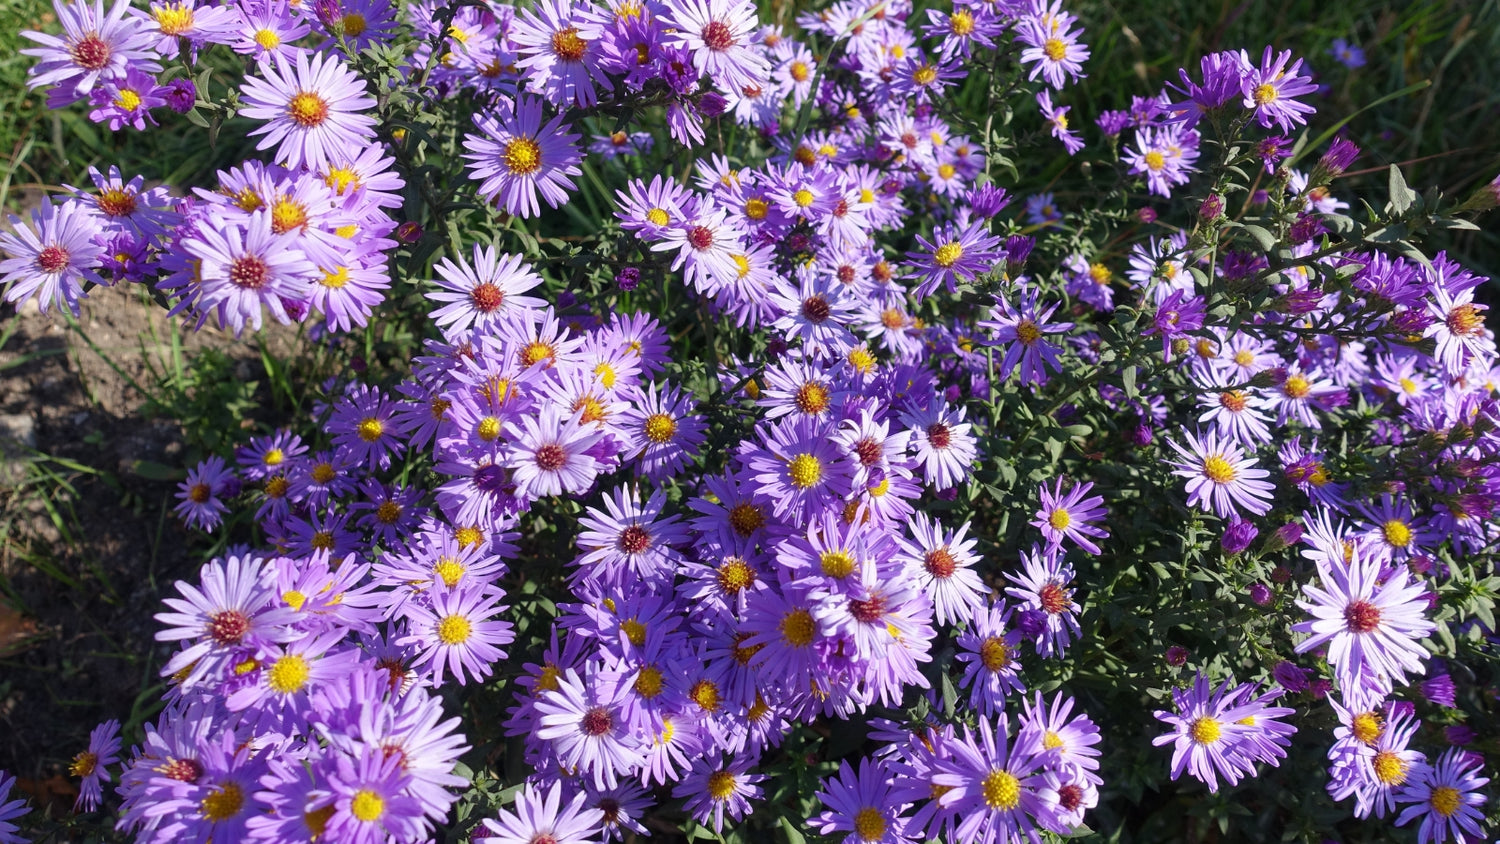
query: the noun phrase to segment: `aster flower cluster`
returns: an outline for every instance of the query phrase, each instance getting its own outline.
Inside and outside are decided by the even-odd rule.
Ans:
[[[244,55],[240,110],[264,160],[244,160],[186,196],[92,170],[93,187],[44,204],[1,241],[6,298],[74,311],[91,284],[150,283],[190,325],[256,329],[317,318],[325,335],[412,317],[425,337],[408,370],[377,385],[343,373],[318,389],[308,415],[192,468],[175,510],[190,527],[255,526],[261,547],[234,546],[166,600],[167,708],[121,764],[114,725],[103,725],[71,767],[81,808],[101,803],[118,765],[119,828],[141,840],[429,841],[471,784],[459,766],[473,725],[496,742],[465,759],[529,772],[509,806],[462,814],[476,840],[594,842],[648,834],[650,817],[678,809],[716,834],[761,835],[767,813],[853,842],[1036,840],[1075,833],[1099,804],[1102,746],[1113,741],[1063,685],[1150,683],[1172,752],[1161,770],[1216,790],[1259,777],[1293,752],[1300,714],[1338,724],[1328,751],[1328,795],[1358,815],[1419,824],[1422,841],[1482,832],[1482,759],[1454,749],[1434,761],[1409,745],[1418,734],[1408,689],[1430,672],[1426,640],[1468,620],[1437,614],[1456,557],[1490,561],[1500,500],[1496,343],[1474,292],[1485,280],[1442,254],[1424,261],[1338,240],[1347,206],[1329,183],[1359,156],[1345,138],[1306,173],[1284,163],[1315,88],[1291,53],[1204,58],[1198,75],[1098,119],[1120,171],[1165,204],[1190,184],[1214,136],[1233,165],[1266,164],[1269,188],[1230,209],[1219,183],[1200,202],[1189,226],[1156,225],[1156,209],[1133,209],[1140,235],[1062,238],[1053,194],[1013,205],[990,171],[1007,162],[967,133],[948,105],[981,54],[1033,99],[1051,136],[1077,156],[1089,150],[1061,101],[1090,58],[1080,21],[1056,0],[912,6],[847,0],[797,18],[804,40],[760,23],[749,0],[543,1],[525,7],[380,1],[66,6],[62,36],[33,34],[33,83],[112,126],[142,125],[158,102],[178,104],[151,74],[217,44]],[[1163,581],[1242,584],[1258,657],[1204,654],[1186,677],[1121,663],[1122,638],[1146,634],[1109,603],[1148,567]],[[868,727],[869,745],[823,760],[816,809],[793,818],[774,773],[811,727],[849,720]],[[391,126],[389,89],[414,86],[419,110],[443,114],[451,141]],[[611,220],[541,245],[580,192],[609,204]],[[367,48],[401,47],[401,73],[377,84],[354,57]],[[450,706],[499,689],[497,723],[464,725]],[[1223,553],[1224,571],[1170,570],[1160,560]],[[1429,705],[1454,709],[1449,674],[1418,687]],[[1149,523],[1182,547],[1134,542]],[[14,807],[0,778],[0,842]]]

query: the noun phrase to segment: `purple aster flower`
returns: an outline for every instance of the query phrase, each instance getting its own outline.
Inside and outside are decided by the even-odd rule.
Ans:
[[[777,424],[760,426],[762,444],[758,447],[749,444],[745,462],[757,486],[756,495],[770,505],[777,517],[799,522],[814,514],[841,504],[850,492],[851,467],[840,452],[827,424],[806,416],[785,417]]]
[[[31,227],[23,226],[19,217],[9,217],[13,232],[0,233],[0,249],[12,256],[0,263],[0,284],[5,285],[4,300],[15,304],[36,294],[40,311],[45,314],[54,306],[65,307],[76,316],[79,312],[79,301],[85,296],[84,283],[100,284],[104,281],[98,274],[104,247],[95,241],[102,228],[102,220],[83,201],[71,200],[55,205],[49,197],[43,197],[41,204],[31,211]]]
[[[943,743],[948,755],[933,759],[934,772],[930,782],[948,789],[938,800],[938,813],[957,815],[953,841],[1003,841],[1037,837],[1038,827],[1061,834],[1071,831],[1061,825],[1056,793],[1045,788],[1037,756],[1018,743],[1014,749],[1009,747],[1008,720],[1002,712],[992,724],[990,718],[979,718],[977,734],[966,727],[963,738]],[[930,824],[928,834],[935,832]]]
[[[4,771],[0,771],[0,844],[28,844],[29,840],[22,838],[17,834],[19,827],[11,821],[28,813],[29,809],[24,798],[9,800],[16,778],[12,775],[7,775]]]
[[[232,497],[239,492],[239,483],[232,469],[227,468],[224,459],[212,455],[189,472],[186,480],[179,485],[177,496],[179,503],[173,510],[190,527],[212,532],[221,522],[222,515],[228,511],[219,496]]]
[[[1053,304],[1039,311],[1037,305],[1037,291],[1029,286],[1021,294],[1018,305],[1014,306],[1004,296],[997,296],[990,317],[980,322],[978,327],[992,331],[994,345],[1008,344],[1004,358],[1000,364],[1000,378],[1006,379],[1019,368],[1022,384],[1045,384],[1049,377],[1048,369],[1061,371],[1060,348],[1045,339],[1045,335],[1062,333],[1074,328],[1072,323],[1047,323],[1059,305]]]
[[[815,795],[826,809],[810,821],[824,837],[838,833],[850,833],[843,839],[848,844],[901,844],[922,839],[919,830],[907,831],[908,818],[904,817],[905,807],[903,802],[894,798],[894,786],[891,772],[880,762],[865,758],[860,761],[858,773],[846,762],[842,762],[836,778],[824,780],[820,791]]]
[[[668,44],[689,51],[698,74],[708,76],[718,88],[735,93],[765,84],[770,74],[770,64],[756,47],[759,36],[756,4],[750,0],[667,0],[662,20],[668,31]]]
[[[339,753],[335,771],[327,780],[327,786],[332,795],[331,812],[324,822],[325,833],[316,836],[353,844],[380,844],[392,840],[411,840],[425,835],[422,804],[406,792],[411,778],[405,770],[405,760],[399,755],[386,753],[384,748],[372,747],[354,757]]]
[[[1484,807],[1488,799],[1484,790],[1490,779],[1480,776],[1483,765],[1481,758],[1457,748],[1451,748],[1442,755],[1434,765],[1423,769],[1423,775],[1410,781],[1396,796],[1397,803],[1410,803],[1396,819],[1396,826],[1404,826],[1419,817],[1418,842],[1446,842],[1450,837],[1459,841],[1483,840]]]
[[[1000,600],[987,608],[975,611],[971,626],[958,637],[958,661],[965,666],[961,684],[969,689],[969,705],[987,718],[1004,710],[1006,697],[1012,692],[1025,691],[1024,681],[1020,678],[1019,648],[1023,635],[1020,629],[1010,629],[1011,610]]]
[[[336,402],[325,430],[331,437],[334,445],[355,463],[389,468],[392,456],[398,456],[405,451],[405,423],[394,415],[397,405],[378,389],[362,384]]]
[[[1440,274],[1438,282],[1431,286],[1430,298],[1425,301],[1426,312],[1433,320],[1422,333],[1423,338],[1435,338],[1437,344],[1434,356],[1451,376],[1460,376],[1475,360],[1486,361],[1494,359],[1494,343],[1485,327],[1483,313],[1489,306],[1474,302],[1474,287],[1453,291]]]
[[[292,635],[286,627],[295,620],[292,610],[273,608],[276,591],[262,560],[254,557],[230,557],[225,560],[212,560],[199,574],[200,587],[180,581],[175,585],[183,598],[167,598],[163,601],[171,611],[153,617],[166,628],[155,633],[158,641],[196,640],[169,661],[162,671],[169,676],[187,668],[190,674],[181,682],[185,688],[219,670],[234,654],[284,640]]]
[[[461,686],[471,680],[480,681],[492,674],[492,665],[507,656],[501,648],[515,640],[512,625],[498,618],[505,610],[499,603],[503,596],[497,589],[482,582],[469,581],[453,588],[435,588],[429,591],[430,605],[420,602],[407,604],[404,614],[408,621],[408,635],[395,644],[417,648],[417,657],[412,667],[437,686],[442,684],[445,668]]]
[[[1308,600],[1295,602],[1313,617],[1293,625],[1293,631],[1312,634],[1295,648],[1298,654],[1326,646],[1328,659],[1346,697],[1364,692],[1384,697],[1395,685],[1405,684],[1407,673],[1420,673],[1428,652],[1417,642],[1432,632],[1436,625],[1423,615],[1428,607],[1422,582],[1414,582],[1405,566],[1388,570],[1383,567],[1379,556],[1354,550],[1346,567],[1320,560],[1318,566],[1320,586],[1307,584],[1302,588]]]
[[[1023,747],[1038,755],[1046,767],[1060,767],[1072,770],[1093,785],[1103,784],[1098,772],[1100,751],[1094,747],[1102,741],[1099,727],[1083,712],[1070,719],[1076,700],[1059,692],[1055,695],[1050,706],[1046,704],[1041,692],[1037,692],[1033,699],[1022,698],[1023,709],[1018,733],[1017,748]]]
[[[514,112],[503,122],[483,113],[475,115],[475,123],[481,134],[466,134],[464,142],[470,177],[480,181],[479,195],[496,203],[505,211],[524,218],[539,215],[538,191],[553,209],[566,204],[575,185],[569,177],[582,174],[578,164],[583,160],[576,144],[581,136],[570,134],[560,115],[543,125],[542,101],[533,97],[518,97]]]
[[[1069,155],[1074,155],[1084,147],[1084,142],[1074,131],[1070,130],[1067,116],[1070,106],[1055,107],[1052,101],[1050,92],[1045,89],[1037,93],[1036,100],[1043,117],[1049,123],[1052,136],[1062,142]]]
[[[1017,586],[1007,588],[1006,593],[1019,601],[1021,608],[1039,613],[1043,622],[1033,637],[1039,654],[1046,656],[1063,653],[1070,641],[1082,635],[1076,616],[1080,608],[1074,600],[1069,586],[1074,575],[1072,566],[1064,562],[1056,547],[1042,549],[1034,545],[1029,553],[1024,551],[1020,557],[1023,569],[1020,575],[1005,572],[1005,578]]]
[[[1103,496],[1087,496],[1094,486],[1091,482],[1073,483],[1065,494],[1063,488],[1068,479],[1060,476],[1050,490],[1044,482],[1040,487],[1041,507],[1029,524],[1040,529],[1049,546],[1057,549],[1065,539],[1070,539],[1089,554],[1098,554],[1101,550],[1092,538],[1108,538],[1108,529],[1088,523],[1106,516]]]
[[[495,819],[486,819],[484,840],[498,844],[535,844],[540,841],[556,844],[593,844],[606,812],[586,806],[588,795],[581,790],[565,803],[563,799],[564,783],[557,779],[544,791],[528,782],[518,796],[511,810],[500,810]]]
[[[1162,339],[1164,360],[1170,359],[1172,344],[1176,340],[1188,337],[1189,333],[1203,329],[1206,311],[1206,303],[1203,298],[1181,289],[1174,289],[1158,304],[1151,326],[1143,333],[1147,336],[1159,335]]]
[[[587,684],[574,669],[569,668],[556,677],[557,688],[534,701],[537,717],[534,733],[536,738],[549,743],[558,762],[587,776],[598,789],[612,788],[641,763],[638,737],[626,729],[627,725],[617,701],[605,699],[603,686],[592,679]]]
[[[319,273],[293,234],[276,234],[271,210],[263,209],[255,212],[237,224],[220,219],[196,227],[194,233],[179,242],[179,249],[199,262],[197,273],[201,291],[196,300],[185,300],[179,309],[190,304],[201,314],[217,313],[219,326],[231,328],[238,336],[247,323],[256,331],[261,329],[263,307],[268,307],[276,320],[286,325],[293,321],[286,306],[288,300],[300,299],[311,282]]]
[[[919,299],[925,298],[943,284],[949,292],[955,291],[958,283],[967,281],[982,273],[989,271],[1000,259],[999,238],[988,234],[983,222],[973,222],[961,229],[955,225],[945,225],[935,228],[930,241],[917,234],[916,239],[921,251],[908,253],[907,259],[920,274],[918,284],[912,294]]]
[[[78,797],[75,803],[75,811],[95,811],[102,797],[102,783],[111,781],[107,767],[120,761],[118,754],[121,747],[120,724],[118,720],[110,720],[93,728],[87,748],[76,755],[69,768],[69,774],[81,778]],[[0,802],[6,798],[0,788]],[[3,807],[0,807],[0,820],[3,820]],[[0,828],[0,836],[5,831]]]
[[[1187,478],[1188,505],[1210,509],[1222,519],[1237,517],[1240,507],[1254,515],[1263,515],[1270,510],[1273,484],[1262,479],[1270,475],[1267,470],[1257,468],[1254,456],[1245,456],[1240,446],[1231,440],[1221,439],[1217,432],[1186,434],[1186,447],[1172,439],[1167,441],[1182,459],[1169,462],[1177,476]]]
[[[436,324],[448,331],[488,330],[501,321],[512,317],[523,311],[545,307],[544,299],[520,295],[542,283],[541,279],[520,256],[497,253],[493,247],[475,244],[472,264],[460,255],[457,262],[445,257],[434,266],[441,279],[433,281],[441,290],[424,294],[431,300],[446,304],[429,314]]]
[[[1454,684],[1450,675],[1443,673],[1438,673],[1420,682],[1420,689],[1422,696],[1428,701],[1449,708],[1454,708],[1456,704]]]
[[[949,532],[940,522],[921,513],[913,513],[906,524],[912,538],[898,536],[896,540],[899,548],[897,559],[905,562],[907,570],[933,603],[937,624],[968,622],[975,612],[983,609],[988,588],[973,567],[980,561],[975,549],[977,540],[968,536],[968,522]]]
[[[1189,97],[1186,101],[1173,104],[1169,107],[1173,115],[1167,120],[1193,126],[1204,112],[1216,110],[1241,94],[1241,82],[1245,72],[1237,53],[1233,52],[1218,52],[1200,58],[1201,84],[1193,81],[1186,68],[1179,69],[1181,87],[1168,83],[1169,87],[1179,91]]]
[[[539,414],[523,416],[505,423],[511,429],[505,465],[512,469],[512,479],[516,486],[516,497],[524,500],[567,493],[583,493],[591,486],[599,470],[599,463],[589,451],[603,435],[593,425],[583,426],[581,412],[565,416],[561,407],[548,403],[541,408]]]
[[[245,104],[238,113],[267,123],[249,135],[264,135],[256,149],[276,148],[274,160],[294,169],[304,165],[316,170],[324,167],[344,150],[364,147],[376,123],[375,118],[361,112],[374,108],[375,100],[366,94],[362,80],[336,57],[301,50],[292,65],[284,55],[276,54],[271,62],[263,58],[258,64],[259,76],[246,76],[241,91]]]
[[[1232,519],[1226,528],[1221,539],[1221,547],[1224,553],[1231,556],[1242,552],[1250,546],[1258,534],[1258,530],[1253,523],[1236,517]]]
[[[657,489],[643,505],[637,493],[622,485],[604,499],[604,510],[591,507],[579,522],[580,531],[576,540],[581,553],[574,563],[580,567],[580,574],[590,581],[613,588],[619,588],[639,582],[659,582],[665,574],[668,581],[679,565],[681,557],[672,547],[688,545],[689,537],[678,516],[665,516],[666,493]]]
[[[1281,687],[1292,693],[1299,693],[1306,690],[1309,686],[1309,671],[1283,659],[1273,669],[1272,673],[1275,680]]]
[[[127,125],[137,130],[145,130],[148,124],[157,126],[149,111],[166,104],[165,88],[157,84],[155,77],[132,65],[124,76],[104,78],[90,93],[89,101],[93,109],[88,113],[91,121],[107,124],[111,131],[118,131]]]
[[[1430,775],[1425,755],[1407,746],[1421,723],[1415,717],[1415,709],[1410,703],[1386,703],[1385,713],[1390,717],[1383,724],[1375,713],[1361,713],[1353,718],[1351,732],[1330,752],[1331,774],[1327,789],[1333,799],[1340,801],[1355,796],[1355,816],[1361,818],[1386,816],[1395,809],[1397,797],[1403,788]]]
[[[1274,124],[1284,132],[1290,132],[1293,126],[1305,124],[1307,115],[1315,112],[1314,108],[1293,98],[1318,91],[1310,76],[1298,76],[1304,62],[1299,58],[1288,67],[1292,54],[1290,49],[1277,54],[1270,45],[1264,50],[1260,65],[1256,65],[1247,52],[1241,50],[1240,57],[1243,73],[1241,84],[1244,108],[1252,109],[1261,126],[1268,129]]]
[[[623,454],[626,460],[637,460],[645,477],[661,481],[673,476],[693,460],[706,437],[704,420],[691,412],[697,406],[692,394],[672,384],[660,390],[654,382],[644,390],[637,390],[630,405],[619,417],[617,426],[628,434]]]
[[[1173,186],[1187,184],[1191,173],[1196,172],[1194,165],[1199,156],[1199,135],[1195,132],[1176,125],[1156,128],[1143,127],[1138,131],[1135,146],[1125,148],[1123,155],[1131,173],[1145,177],[1151,193],[1170,198]]]
[[[1061,10],[1061,0],[1039,0],[1033,4],[1030,12],[1021,16],[1017,26],[1017,40],[1027,47],[1020,53],[1019,62],[1032,67],[1027,79],[1034,81],[1040,74],[1052,88],[1060,89],[1064,87],[1067,77],[1078,79],[1083,77],[1082,62],[1090,57],[1089,47],[1077,42],[1083,30],[1071,28],[1078,18]]]
[[[972,432],[973,425],[965,420],[967,406],[950,407],[944,400],[934,400],[924,407],[903,412],[900,417],[901,424],[907,428],[910,436],[909,447],[923,471],[925,481],[935,489],[942,490],[956,487],[966,481],[971,467],[978,454],[977,440]]]
[[[732,820],[738,820],[750,812],[750,801],[764,798],[763,788],[754,784],[766,779],[765,775],[748,773],[755,760],[748,757],[732,757],[727,763],[721,760],[717,752],[695,761],[692,768],[673,789],[673,796],[686,798],[684,808],[701,824],[712,827],[716,834],[722,832],[723,820],[726,815]]]
[[[521,58],[516,63],[532,92],[542,94],[550,103],[561,108],[571,106],[590,107],[597,101],[595,82],[608,88],[610,83],[601,64],[605,14],[590,2],[575,3],[564,0],[545,0],[530,8],[518,10],[507,34]]]
[[[142,20],[130,14],[130,0],[117,0],[106,14],[102,0],[93,2],[59,3],[54,6],[63,31],[62,37],[22,30],[21,35],[42,46],[18,51],[23,54],[39,59],[29,72],[26,86],[30,89],[51,85],[57,86],[49,97],[49,107],[57,109],[88,96],[96,83],[103,77],[123,77],[131,67],[151,74],[161,70],[153,45],[156,37]]]
[[[1191,689],[1173,689],[1174,712],[1156,711],[1154,716],[1174,729],[1153,739],[1153,745],[1174,744],[1171,779],[1176,780],[1185,772],[1207,785],[1210,792],[1217,792],[1219,776],[1232,785],[1254,770],[1241,767],[1241,760],[1236,753],[1237,747],[1255,733],[1257,726],[1254,722],[1239,723],[1244,714],[1237,704],[1238,696],[1230,691],[1233,680],[1227,680],[1216,690],[1212,690],[1206,675],[1199,673]]]
[[[1366,62],[1365,53],[1360,47],[1349,43],[1347,39],[1335,37],[1327,53],[1349,69],[1357,69],[1364,66]]]

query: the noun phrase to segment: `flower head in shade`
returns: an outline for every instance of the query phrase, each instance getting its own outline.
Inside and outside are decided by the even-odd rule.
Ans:
[[[564,786],[561,780],[555,780],[544,790],[527,782],[510,810],[500,810],[495,819],[487,819],[482,823],[487,833],[483,840],[505,844],[533,844],[544,840],[558,844],[593,844],[605,815],[604,811],[586,806],[588,795],[581,790],[565,802],[563,798]]]
[[[230,497],[238,493],[239,483],[232,470],[227,467],[224,460],[217,456],[211,456],[190,471],[186,480],[179,485],[177,496],[180,502],[174,509],[188,526],[212,532],[221,522],[222,515],[228,510],[219,496]]]
[[[29,812],[26,800],[22,798],[9,800],[16,779],[13,775],[9,776],[0,770],[0,844],[25,844],[28,840],[20,837],[17,833],[19,828],[13,821]]]
[[[440,279],[434,280],[439,290],[424,294],[428,299],[446,304],[429,314],[435,323],[449,331],[461,332],[473,328],[487,333],[497,323],[525,310],[545,307],[545,301],[534,297],[521,295],[542,283],[542,279],[520,256],[499,253],[492,247],[475,244],[472,263],[460,255],[457,261],[445,257],[434,266]]]
[[[248,216],[242,224],[216,223],[197,227],[193,235],[179,242],[182,252],[198,261],[199,295],[191,304],[203,315],[214,314],[221,327],[230,328],[238,335],[248,323],[253,330],[260,330],[265,307],[280,323],[289,324],[294,318],[286,303],[302,298],[318,270],[299,246],[295,235],[275,233],[271,210],[261,209]]]
[[[1090,481],[1074,484],[1064,493],[1065,478],[1059,477],[1050,490],[1045,483],[1040,486],[1041,508],[1029,524],[1040,529],[1051,548],[1059,547],[1065,539],[1069,539],[1091,554],[1101,553],[1093,538],[1107,538],[1109,534],[1106,528],[1089,523],[1106,516],[1103,496],[1088,496],[1094,487]]]
[[[513,112],[503,121],[484,113],[476,115],[475,123],[481,134],[466,134],[464,143],[470,176],[480,182],[479,195],[497,203],[503,211],[522,217],[539,215],[538,192],[553,209],[566,204],[574,184],[570,177],[579,175],[582,155],[577,146],[580,136],[569,134],[559,115],[544,124],[542,101],[534,97],[523,96],[518,98]]]
[[[1054,107],[1050,92],[1044,89],[1036,94],[1036,100],[1044,119],[1049,122],[1051,135],[1061,142],[1069,155],[1075,154],[1084,147],[1084,141],[1070,128],[1067,113],[1071,110],[1070,106]]]
[[[756,5],[750,0],[667,0],[662,22],[668,27],[669,44],[689,51],[698,74],[708,76],[719,89],[738,93],[748,88],[764,85],[770,74],[770,64],[755,46],[759,38]]]
[[[1022,571],[1019,575],[1006,572],[1005,577],[1017,586],[1006,588],[1006,593],[1020,602],[1023,608],[1040,614],[1043,621],[1035,635],[1035,643],[1039,653],[1044,656],[1062,653],[1071,641],[1082,634],[1076,617],[1080,608],[1074,600],[1070,586],[1074,573],[1072,566],[1064,562],[1056,546],[1044,550],[1034,545],[1031,551],[1021,555]]]
[[[57,108],[87,97],[97,82],[103,77],[122,77],[132,66],[148,73],[161,70],[153,44],[157,37],[140,18],[130,14],[130,0],[118,0],[106,13],[103,0],[93,2],[57,3],[54,7],[63,30],[61,37],[25,30],[20,34],[42,46],[19,51],[39,59],[28,74],[27,87],[33,89],[50,85],[57,86],[49,98],[49,106]]]
[[[0,262],[0,284],[5,285],[4,300],[15,304],[36,294],[40,311],[45,314],[53,307],[65,307],[76,316],[79,312],[79,301],[85,297],[83,283],[103,283],[98,271],[105,248],[94,240],[101,227],[101,219],[81,201],[66,201],[57,205],[45,196],[40,205],[31,211],[31,227],[23,225],[19,217],[9,217],[13,232],[0,233],[0,249],[12,257]]]
[[[1447,841],[1451,838],[1458,841],[1475,841],[1484,839],[1484,808],[1487,798],[1483,788],[1491,780],[1480,775],[1483,765],[1481,758],[1459,748],[1450,748],[1430,767],[1423,769],[1422,776],[1413,778],[1396,796],[1396,802],[1413,804],[1404,808],[1396,820],[1396,826],[1404,826],[1419,818],[1418,841],[1422,844]]]
[[[1302,58],[1290,63],[1292,55],[1290,49],[1276,54],[1272,47],[1266,46],[1260,64],[1256,65],[1247,52],[1241,51],[1240,56],[1243,72],[1241,83],[1244,107],[1253,111],[1260,125],[1268,130],[1274,124],[1284,132],[1290,132],[1293,126],[1305,124],[1306,116],[1315,112],[1315,108],[1294,98],[1315,92],[1318,88],[1310,76],[1298,75],[1302,68]]]
[[[760,800],[764,795],[763,788],[754,784],[766,779],[765,775],[748,773],[755,760],[748,757],[734,757],[725,762],[717,752],[698,759],[690,770],[673,789],[673,796],[686,798],[685,809],[699,822],[719,833],[726,815],[732,820],[738,820],[750,811],[750,800]]]
[[[1327,53],[1349,69],[1356,69],[1364,66],[1366,62],[1365,54],[1362,48],[1350,43],[1347,39],[1335,37]]]
[[[514,639],[512,624],[497,617],[504,611],[499,604],[502,597],[498,590],[476,581],[453,588],[435,588],[429,591],[430,605],[419,601],[409,604],[404,612],[409,624],[409,635],[396,643],[417,648],[416,660],[412,667],[437,686],[442,683],[445,670],[462,686],[470,679],[478,681],[492,674],[492,664],[506,658],[502,648]]]
[[[1384,568],[1378,555],[1362,553],[1356,549],[1345,566],[1318,561],[1319,585],[1307,584],[1302,588],[1306,599],[1295,602],[1313,617],[1293,625],[1293,631],[1312,634],[1295,648],[1298,654],[1326,646],[1328,660],[1346,697],[1362,693],[1384,696],[1394,687],[1405,683],[1407,674],[1420,674],[1428,653],[1418,642],[1432,632],[1436,625],[1423,615],[1428,607],[1423,583],[1413,580],[1407,567]]]
[[[110,720],[93,729],[86,749],[75,756],[69,768],[70,774],[81,778],[78,797],[75,803],[75,810],[92,811],[97,808],[102,796],[102,783],[111,781],[107,768],[119,761],[119,751],[121,747],[120,724],[118,720]],[[4,795],[0,792],[0,801],[4,801]]]
[[[276,148],[274,160],[294,169],[304,164],[317,171],[350,149],[363,148],[377,121],[363,112],[372,109],[376,103],[366,92],[362,80],[336,57],[304,50],[296,55],[294,64],[280,53],[259,62],[259,76],[246,76],[242,93],[245,104],[238,113],[267,124],[250,132],[250,136],[264,135],[256,149]]]
[[[898,844],[921,839],[919,830],[907,830],[908,818],[904,817],[905,807],[901,801],[894,799],[892,775],[883,763],[866,758],[861,760],[858,773],[845,762],[841,763],[837,776],[824,781],[821,790],[816,795],[826,809],[811,821],[825,837],[847,832],[843,840],[847,844]]]
[[[1049,377],[1049,370],[1061,370],[1060,348],[1045,339],[1045,335],[1065,332],[1073,328],[1073,323],[1048,323],[1058,305],[1054,304],[1039,310],[1037,304],[1037,290],[1028,287],[1021,293],[1018,303],[1014,305],[1004,296],[995,296],[995,305],[989,318],[981,322],[979,326],[993,332],[994,345],[1005,345],[1005,355],[999,366],[999,377],[1005,379],[1019,369],[1022,384],[1045,384]]]
[[[1169,462],[1175,474],[1187,478],[1188,505],[1210,509],[1221,518],[1227,519],[1238,514],[1241,508],[1255,515],[1263,515],[1270,510],[1273,484],[1262,479],[1269,475],[1267,470],[1257,468],[1255,458],[1245,456],[1241,447],[1231,440],[1220,438],[1216,431],[1196,434],[1185,434],[1186,446],[1172,440],[1167,441],[1179,455],[1179,460]]]
[[[152,126],[157,125],[150,110],[166,104],[166,88],[157,84],[155,77],[133,66],[123,76],[105,78],[90,94],[89,101],[93,108],[88,115],[94,122],[107,124],[111,131],[118,131],[127,125],[139,131],[146,129],[148,123]]]

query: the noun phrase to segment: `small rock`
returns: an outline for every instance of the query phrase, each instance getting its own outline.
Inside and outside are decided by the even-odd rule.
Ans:
[[[28,447],[34,448],[36,444],[35,420],[32,416],[24,414],[7,414],[0,416],[0,437],[12,440]]]
[[[87,422],[90,415],[88,411],[80,411],[73,414],[71,418],[72,425],[80,426]]]
[[[22,301],[17,307],[17,315],[22,316],[30,317],[40,315],[40,304],[38,298],[32,296]]]

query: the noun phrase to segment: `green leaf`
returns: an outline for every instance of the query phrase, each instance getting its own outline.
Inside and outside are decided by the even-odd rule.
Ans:
[[[142,478],[159,481],[180,481],[186,477],[186,472],[179,468],[170,467],[163,464],[147,460],[136,460],[131,463],[131,471]]]
[[[1259,247],[1265,251],[1269,251],[1273,249],[1277,241],[1275,235],[1268,230],[1260,226],[1246,224],[1240,227],[1254,239]]]
[[[1417,200],[1416,192],[1409,188],[1397,164],[1391,164],[1389,171],[1389,193],[1390,197],[1388,207],[1391,213],[1398,215],[1404,215]]]
[[[783,832],[789,844],[805,844],[806,840],[804,835],[796,828],[787,816],[783,815],[780,818],[780,824]]]

